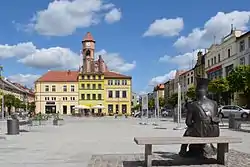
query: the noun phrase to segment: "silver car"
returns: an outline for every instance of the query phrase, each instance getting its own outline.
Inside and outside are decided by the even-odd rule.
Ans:
[[[247,118],[249,116],[250,112],[250,110],[249,109],[245,109],[239,106],[235,105],[225,105],[227,106],[223,106],[219,108],[219,117],[223,118],[228,117],[229,117],[230,112],[231,113],[234,113],[236,118]]]

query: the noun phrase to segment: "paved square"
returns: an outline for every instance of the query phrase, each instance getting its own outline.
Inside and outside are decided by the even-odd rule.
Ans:
[[[140,119],[128,118],[129,119],[121,118],[115,119],[111,117],[93,118],[78,118],[66,117],[64,126],[52,126],[52,120],[49,124],[39,127],[25,127],[21,128],[31,132],[22,132],[21,135],[15,136],[6,136],[6,140],[0,140],[0,166],[7,167],[83,167],[89,164],[95,155],[111,154],[112,155],[127,155],[143,153],[145,147],[136,145],[133,141],[133,137],[154,136],[181,136],[184,131],[172,130],[177,125],[170,121],[158,121],[161,127],[162,128],[155,129],[150,120],[151,125],[139,125]],[[230,148],[241,152],[250,153],[250,133],[236,132],[225,129],[221,130],[223,136],[235,136],[243,138],[243,144],[230,144]],[[177,153],[179,149],[180,145],[171,145],[167,146],[153,146],[154,151]],[[6,127],[5,123],[1,122],[1,132],[6,134]]]

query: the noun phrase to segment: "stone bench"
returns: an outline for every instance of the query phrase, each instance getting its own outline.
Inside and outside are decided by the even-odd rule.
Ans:
[[[217,160],[218,164],[226,165],[225,164],[225,153],[228,152],[229,144],[230,143],[240,143],[243,141],[239,138],[222,136],[220,137],[209,137],[205,138],[195,137],[135,137],[134,140],[137,145],[145,145],[145,163],[147,167],[151,167],[152,165],[152,145],[162,145],[181,144],[205,144],[216,143],[217,145]]]

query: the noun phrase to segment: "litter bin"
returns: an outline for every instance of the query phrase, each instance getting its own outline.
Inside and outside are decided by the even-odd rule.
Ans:
[[[178,122],[178,112],[176,107],[174,110],[173,116],[173,120],[174,122]]]
[[[229,129],[239,130],[241,127],[241,122],[236,120],[236,118],[234,117],[236,117],[234,113],[230,113],[229,116]]]
[[[19,120],[17,119],[8,119],[7,122],[7,134],[10,135],[18,135],[20,131],[19,126]]]

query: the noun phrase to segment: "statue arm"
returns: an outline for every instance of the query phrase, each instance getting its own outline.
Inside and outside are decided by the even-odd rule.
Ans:
[[[188,127],[192,127],[193,123],[192,117],[193,118],[192,110],[190,108],[190,104],[187,105],[187,110],[186,121],[185,122]]]

